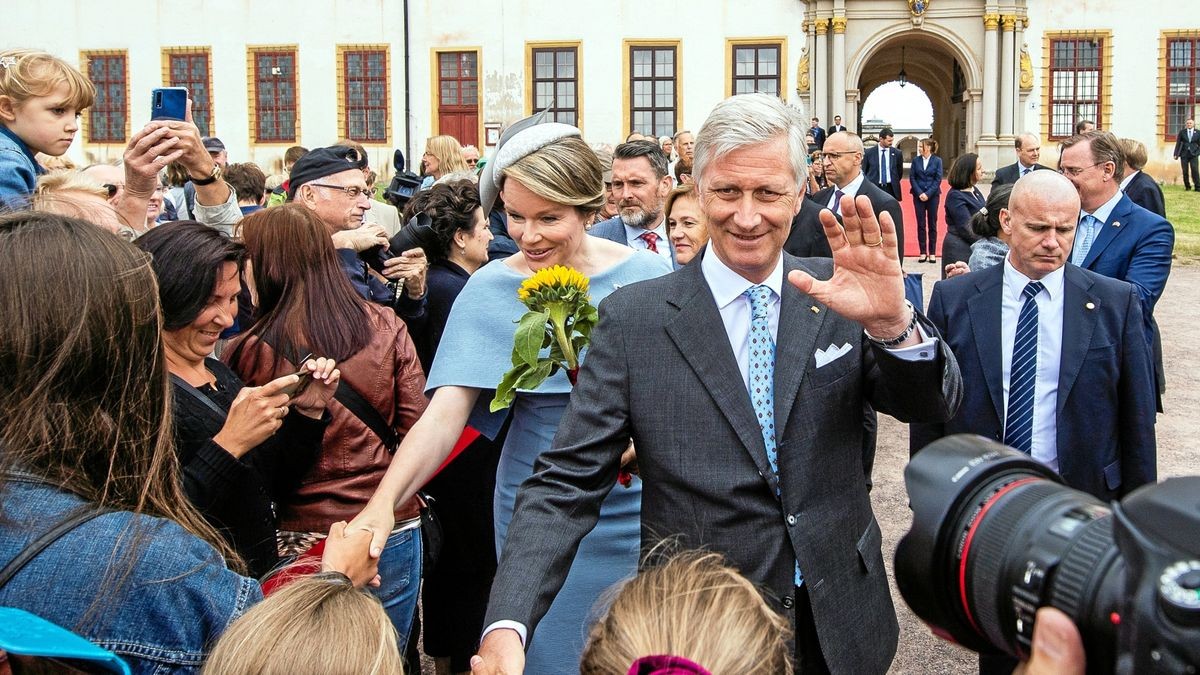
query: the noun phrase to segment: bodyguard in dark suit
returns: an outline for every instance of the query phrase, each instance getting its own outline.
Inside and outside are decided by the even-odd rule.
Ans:
[[[1026,133],[1017,136],[1015,140],[1015,148],[1018,162],[997,169],[991,185],[1013,184],[1021,177],[1033,171],[1051,168],[1037,163],[1040,156],[1040,139],[1036,134]]]
[[[928,315],[953,351],[965,377],[964,400],[957,414],[946,424],[913,424],[909,449],[915,453],[940,436],[971,432],[1010,444],[1030,442],[1033,457],[1053,466],[1071,487],[1085,491],[1105,501],[1119,499],[1137,487],[1157,480],[1151,354],[1144,334],[1141,303],[1131,285],[1065,263],[1076,231],[1077,199],[1067,181],[1049,172],[1017,183],[1001,223],[1010,238],[1010,255],[1004,264],[935,284]],[[1029,281],[1040,281],[1044,288],[1034,298],[1038,309],[1036,371],[1037,390],[1033,399],[1032,428],[1021,427],[1020,410],[1008,415],[1020,401],[1012,393],[1021,388],[1014,371],[1021,311],[1026,301],[1021,292]]]
[[[819,122],[819,118],[813,117],[811,120],[811,126],[807,131],[807,133],[813,136],[814,142],[818,149],[822,149],[827,138],[826,134]]]
[[[898,201],[902,200],[901,182],[903,166],[903,153],[897,148],[893,147],[894,135],[890,128],[885,128],[880,131],[878,145],[864,151],[863,164],[863,171],[871,182],[893,196]]]
[[[1173,153],[1173,157],[1180,160],[1185,190],[1194,189],[1200,192],[1200,132],[1195,127],[1195,119],[1189,118],[1185,123],[1185,127],[1179,132]]]
[[[1165,218],[1165,201],[1161,188],[1154,179],[1142,171],[1147,161],[1147,154],[1144,144],[1134,139],[1122,138],[1121,143],[1126,164],[1126,173],[1120,184],[1120,188],[1134,204]]]
[[[1162,366],[1160,338],[1153,316],[1154,307],[1163,292],[1171,269],[1174,238],[1173,226],[1164,219],[1136,205],[1117,188],[1124,171],[1124,156],[1119,140],[1110,132],[1093,131],[1072,137],[1063,143],[1059,170],[1075,185],[1081,200],[1080,220],[1070,260],[1074,264],[1106,276],[1132,283],[1141,301],[1147,339],[1154,349],[1156,379],[1160,396],[1165,390],[1165,376]]]
[[[551,451],[542,454],[520,493],[486,621],[511,620],[533,629],[560,586],[577,543],[596,522],[602,497],[613,488],[623,451],[633,438],[643,479],[642,528],[644,546],[674,536],[685,547],[718,551],[773,598],[775,605],[796,621],[798,668],[801,672],[884,673],[893,658],[898,632],[880,549],[880,531],[870,506],[860,457],[861,405],[865,399],[903,420],[931,422],[948,419],[957,407],[961,383],[955,362],[928,324],[905,304],[892,227],[877,225],[868,200],[842,200],[844,229],[830,214],[821,214],[835,262],[799,260],[781,252],[800,199],[805,170],[804,156],[789,157],[788,135],[803,133],[803,119],[776,97],[750,93],[718,103],[697,137],[696,164],[711,240],[702,260],[670,275],[617,290],[604,301],[583,368]],[[521,632],[502,623],[484,636],[476,672],[521,672]]]
[[[885,212],[889,214],[895,226],[898,242],[897,252],[899,260],[903,263],[904,240],[902,210],[898,200],[869,181],[862,169],[864,151],[861,139],[851,132],[841,132],[827,139],[822,159],[826,180],[830,183],[829,187],[814,194],[809,200],[823,207],[832,210],[835,216],[840,217],[840,196],[855,196],[860,194],[868,197],[877,219]]]
[[[1156,481],[1154,392],[1150,351],[1144,336],[1140,302],[1131,285],[1066,264],[1076,227],[1078,199],[1069,182],[1050,172],[1037,172],[1019,180],[1012,192],[1007,212],[1001,211],[1001,225],[1009,236],[1010,250],[1004,263],[935,284],[928,314],[954,353],[964,374],[964,400],[956,415],[946,424],[911,424],[910,451],[915,453],[942,436],[960,433],[980,434],[1021,450],[1060,473],[1066,484],[1107,502],[1121,498],[1139,486]],[[1017,662],[1005,656],[980,655],[980,674],[1010,674]]]
[[[820,220],[820,213],[825,206],[814,198],[804,198],[799,211],[792,220],[790,233],[784,245],[784,251],[798,258],[818,257],[827,258],[832,258],[832,252]]]
[[[826,138],[833,135],[835,133],[846,131],[848,130],[842,122],[842,117],[839,115],[834,115],[834,122],[827,130]]]

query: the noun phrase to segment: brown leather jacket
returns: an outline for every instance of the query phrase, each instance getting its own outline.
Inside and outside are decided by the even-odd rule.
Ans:
[[[328,405],[332,420],[326,429],[321,454],[294,494],[279,505],[279,528],[286,531],[326,532],[333,522],[355,518],[371,497],[387,469],[392,457],[381,440],[356,416],[334,399]],[[375,334],[370,343],[358,353],[338,364],[342,378],[374,406],[403,438],[426,408],[425,380],[416,351],[404,324],[391,309],[372,304],[366,304]],[[284,362],[278,370],[273,369],[275,357],[272,347],[250,336],[241,347],[228,349],[225,354],[238,356],[237,362],[228,364],[248,386],[260,386],[275,378],[296,370],[298,366]],[[395,513],[397,522],[419,516],[419,507],[415,498],[397,508]]]

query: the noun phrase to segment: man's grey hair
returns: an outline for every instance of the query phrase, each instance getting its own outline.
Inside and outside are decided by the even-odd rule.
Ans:
[[[1015,150],[1021,150],[1025,140],[1029,140],[1036,145],[1040,145],[1040,139],[1038,135],[1030,132],[1026,132],[1018,135],[1015,140]]]
[[[804,139],[808,128],[803,111],[797,107],[790,106],[776,97],[761,93],[735,95],[717,104],[696,136],[693,174],[699,185],[704,186],[706,169],[710,163],[740,148],[769,142],[781,137],[787,138],[788,153],[798,191],[802,189],[807,177],[807,147]]]
[[[678,143],[678,140],[681,135],[687,134],[691,135],[693,133],[689,130],[681,130],[676,132],[672,138],[673,143]]]

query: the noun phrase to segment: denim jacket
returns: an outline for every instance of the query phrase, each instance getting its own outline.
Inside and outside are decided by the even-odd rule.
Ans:
[[[69,532],[47,548],[0,590],[0,606],[17,606],[73,631],[124,658],[134,673],[198,673],[206,654],[229,623],[262,597],[258,582],[229,571],[217,551],[170,520],[117,511],[97,517]],[[0,568],[84,501],[29,476],[10,474],[4,479],[0,515]],[[136,550],[131,569],[125,555]]]
[[[23,141],[0,123],[0,207],[20,208],[24,206],[27,198],[33,193],[38,176],[45,171],[36,163],[33,153]]]

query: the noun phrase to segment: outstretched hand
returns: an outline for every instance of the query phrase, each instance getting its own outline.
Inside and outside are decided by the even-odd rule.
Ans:
[[[859,323],[874,337],[889,338],[904,332],[911,319],[904,297],[903,274],[899,261],[895,226],[889,214],[884,212],[881,219],[877,220],[870,201],[866,196],[844,196],[840,204],[842,223],[827,209],[820,212],[821,223],[832,251],[835,269],[829,280],[818,280],[803,271],[795,270],[788,275],[788,281],[801,291],[821,302],[842,316]]]

